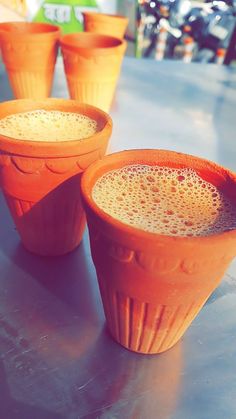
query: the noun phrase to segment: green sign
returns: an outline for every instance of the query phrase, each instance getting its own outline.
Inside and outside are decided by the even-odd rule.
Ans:
[[[48,1],[43,1],[41,6],[34,19],[32,19],[36,22],[44,22],[54,24],[60,26],[62,29],[63,33],[70,33],[77,32],[83,30],[83,22],[82,11],[97,11],[98,9],[96,0],[46,0]]]

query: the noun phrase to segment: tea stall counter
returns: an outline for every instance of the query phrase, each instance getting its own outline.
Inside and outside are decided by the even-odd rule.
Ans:
[[[145,356],[127,351],[113,341],[106,330],[95,273],[91,260],[87,232],[80,247],[72,253],[60,258],[44,258],[28,253],[21,245],[3,199],[0,193],[0,419],[97,419],[123,418],[152,419],[234,419],[236,415],[236,262],[232,264],[220,286],[211,297],[183,338],[175,347],[163,354],[154,356]],[[236,98],[236,73],[231,69],[220,66],[147,61],[138,61],[126,58],[111,114],[114,122],[114,128],[109,151],[131,148],[165,148],[194,154],[212,159],[236,171],[235,146],[234,142]],[[68,97],[61,62],[59,61],[54,85],[53,96]],[[10,99],[11,95],[5,74],[1,66],[0,71],[0,101]]]

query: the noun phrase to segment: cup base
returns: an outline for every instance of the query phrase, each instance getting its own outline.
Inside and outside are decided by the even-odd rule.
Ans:
[[[205,301],[201,304],[191,303],[185,305],[173,306],[158,304],[151,304],[125,295],[120,292],[113,290],[105,283],[100,278],[99,283],[106,318],[109,331],[115,340],[127,349],[134,352],[146,354],[156,354],[164,352],[172,347],[178,342],[201,309]]]
[[[107,329],[109,334],[114,341],[119,345],[130,352],[134,353],[134,352],[141,355],[150,355],[152,356],[159,355],[170,350],[174,347],[181,342],[182,337],[177,341],[167,348],[159,351],[158,352],[154,351],[155,352],[149,352],[138,350],[133,349],[129,347],[118,341],[117,341],[116,337],[109,328],[107,324]]]
[[[44,252],[44,251],[36,249],[30,247],[22,241],[21,242],[25,249],[29,252],[34,255],[45,257],[54,257],[63,256],[68,254],[74,251],[81,245],[82,241],[82,238],[78,243],[69,248],[59,251],[56,252],[52,250],[51,251],[49,250]]]

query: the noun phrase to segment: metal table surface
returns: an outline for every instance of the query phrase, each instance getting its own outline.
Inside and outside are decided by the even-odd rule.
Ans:
[[[232,264],[220,286],[208,301],[183,338],[175,347],[163,354],[147,356],[129,352],[111,339],[106,329],[95,273],[90,256],[87,233],[78,249],[66,256],[58,258],[41,258],[29,253],[22,247],[1,195],[0,200],[0,419],[73,419],[86,418],[116,419],[236,419],[236,263]],[[236,170],[235,145],[236,74],[233,70],[219,66],[167,62],[139,61],[126,58],[124,64],[122,74],[111,113],[114,121],[114,130],[109,151],[131,148],[151,147],[173,149],[206,157]],[[61,64],[59,61],[53,91],[54,96],[68,96]],[[0,100],[10,99],[11,95],[5,74],[0,68]]]

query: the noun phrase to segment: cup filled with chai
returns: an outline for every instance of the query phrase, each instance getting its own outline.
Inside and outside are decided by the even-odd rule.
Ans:
[[[83,203],[86,211],[92,256],[96,270],[106,318],[109,330],[114,339],[125,347],[133,351],[148,354],[154,354],[166,351],[178,342],[221,280],[229,264],[236,254],[236,175],[228,170],[210,161],[185,154],[162,150],[130,150],[109,155],[91,165],[82,176],[81,186]]]
[[[85,226],[85,215],[81,203],[80,186],[81,174],[91,163],[100,158],[105,154],[112,127],[111,118],[104,112],[90,105],[82,104],[72,100],[58,99],[31,100],[24,99],[0,103],[0,184],[13,219],[24,246],[31,252],[41,255],[60,255],[70,252],[80,244]]]

